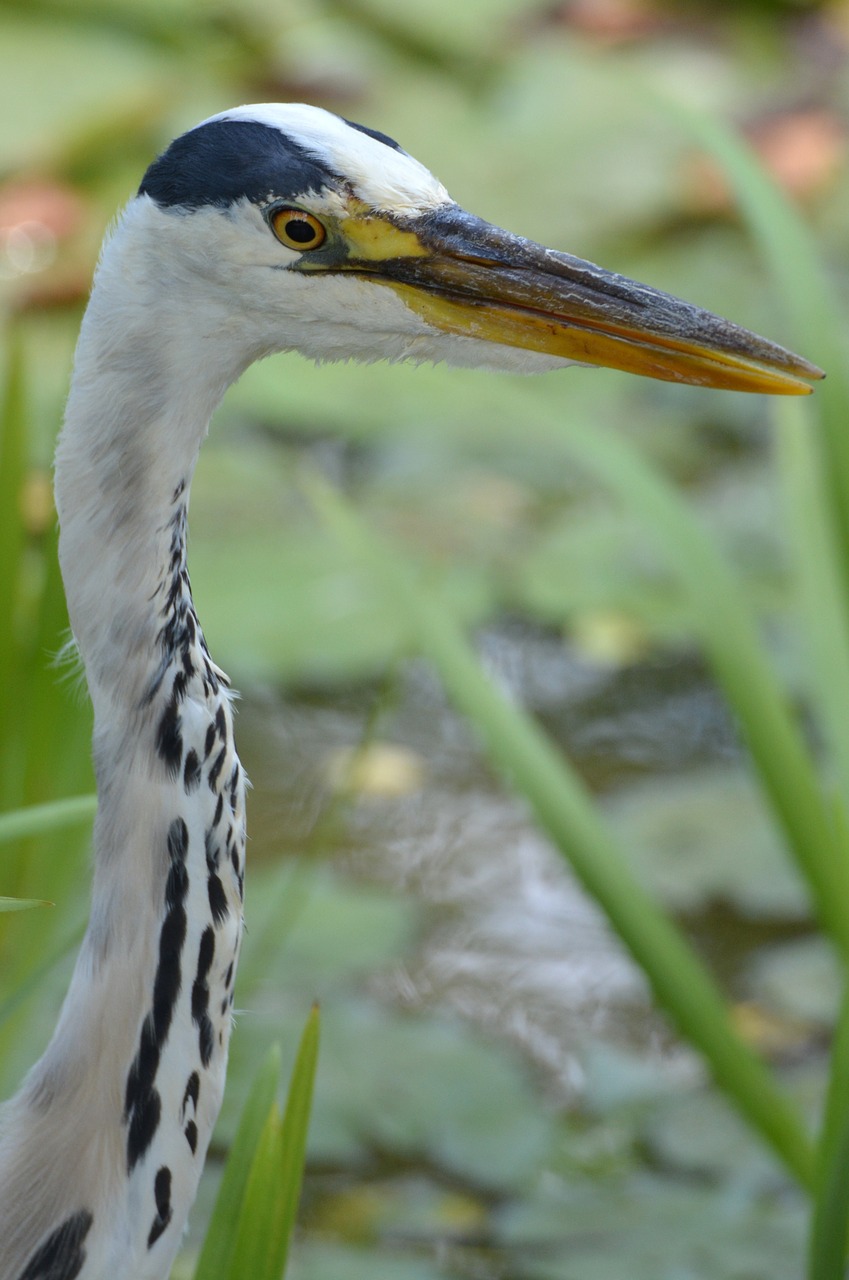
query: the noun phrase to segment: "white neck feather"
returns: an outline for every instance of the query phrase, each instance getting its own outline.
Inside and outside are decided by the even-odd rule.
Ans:
[[[142,665],[152,657],[156,618],[148,603],[170,553],[172,515],[176,488],[187,491],[211,415],[229,384],[242,372],[248,357],[234,358],[228,324],[205,304],[202,329],[164,270],[150,270],[168,256],[149,253],[138,218],[130,233],[121,228],[104,250],[79,338],[65,424],[56,453],[56,500],[60,523],[60,557],[73,633],[81,652],[95,705],[100,695],[132,703],[147,672]]]

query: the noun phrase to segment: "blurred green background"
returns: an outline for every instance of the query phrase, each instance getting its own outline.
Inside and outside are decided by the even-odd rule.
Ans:
[[[226,399],[201,458],[192,498],[189,569],[210,648],[242,693],[239,746],[251,780],[248,921],[227,1101],[178,1275],[187,1276],[245,1089],[269,1043],[279,1038],[289,1059],[312,998],[322,1000],[323,1039],[293,1280],[569,1280],[799,1277],[804,1253],[804,1201],[707,1084],[699,1061],[650,1006],[643,980],[517,801],[493,774],[397,615],[316,518],[297,486],[303,465],[325,472],[416,563],[474,635],[488,667],[514,700],[538,714],[598,796],[638,875],[674,911],[721,981],[743,1036],[770,1059],[805,1109],[817,1105],[839,984],[833,960],[811,927],[809,902],[753,789],[734,725],[698,653],[671,573],[635,519],[602,497],[557,445],[571,422],[615,425],[675,479],[744,578],[787,686],[802,690],[804,658],[774,468],[769,407],[762,398],[702,392],[585,369],[525,379],[435,368],[324,366],[282,355],[251,369]],[[242,101],[307,100],[390,134],[437,173],[460,203],[494,222],[684,296],[782,342],[792,335],[720,175],[680,122],[678,104],[707,110],[738,126],[808,220],[841,286],[846,264],[849,4],[497,0],[260,0],[206,5],[178,0],[32,0],[0,4],[0,288],[29,424],[19,539],[29,585],[0,642],[0,660],[17,644],[18,675],[0,701],[3,809],[90,790],[86,700],[52,663],[66,626],[55,576],[49,468],[80,317],[101,236],[154,154],[200,118]],[[88,830],[0,846],[0,892],[52,899],[54,910],[0,919],[0,1085],[8,1094],[50,1034],[88,902]]]

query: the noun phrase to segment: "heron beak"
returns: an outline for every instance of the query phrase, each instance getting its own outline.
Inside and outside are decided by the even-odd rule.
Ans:
[[[349,255],[343,267],[395,289],[407,305],[431,325],[443,331],[538,352],[581,363],[605,366],[658,379],[725,389],[776,394],[808,394],[824,373],[811,363],[773,343],[693,305],[572,256],[542,246],[499,229],[451,204],[406,222],[379,215],[348,219],[344,228]]]

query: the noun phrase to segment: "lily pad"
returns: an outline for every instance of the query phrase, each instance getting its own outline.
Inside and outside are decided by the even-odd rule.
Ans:
[[[737,1116],[724,1097],[711,1091],[687,1092],[661,1102],[654,1108],[643,1129],[643,1139],[654,1160],[663,1168],[677,1173],[727,1179],[729,1184],[740,1182],[750,1189],[757,1188],[762,1191],[776,1190],[783,1183],[774,1161]]]
[[[318,1241],[304,1242],[293,1249],[286,1280],[364,1280],[364,1276],[371,1280],[445,1280],[445,1271],[435,1262],[410,1256],[394,1250],[359,1249]]]
[[[394,1011],[367,995],[368,976],[395,960],[409,943],[412,921],[410,906],[387,894],[347,885],[326,874],[284,880],[279,872],[251,883],[250,927],[236,994],[237,1026],[232,1042],[230,1079],[218,1131],[220,1141],[229,1142],[257,1056],[278,1039],[286,1049],[295,1045],[310,1001],[318,997],[322,1008],[322,1041],[310,1136],[312,1157],[354,1164],[371,1150],[390,1151],[403,1158],[422,1157],[469,1180],[493,1187],[515,1186],[532,1175],[549,1146],[549,1118],[513,1054],[460,1025]]]
[[[489,1205],[468,1191],[449,1189],[422,1175],[413,1174],[381,1179],[329,1191],[310,1215],[310,1227],[323,1234],[333,1234],[349,1241],[364,1244],[391,1239],[448,1239],[486,1231]]]
[[[376,1149],[403,1159],[422,1159],[458,1176],[491,1189],[517,1188],[534,1173],[550,1142],[549,1121],[515,1061],[503,1048],[483,1041],[469,1030],[433,1019],[390,1014],[367,1001],[349,1001],[343,1006],[323,1010],[323,1043],[316,1090],[311,1148],[325,1159]]]
[[[801,1195],[757,1197],[742,1189],[732,1192],[663,1179],[645,1173],[622,1178],[617,1185],[549,1181],[533,1200],[507,1210],[502,1224],[505,1236],[522,1260],[522,1276],[532,1280],[610,1280],[610,1276],[627,1276],[629,1280],[686,1280],[691,1277],[744,1280],[797,1280],[803,1268],[806,1209]]]
[[[516,584],[517,601],[547,622],[580,622],[583,616],[616,611],[636,621],[642,628],[667,639],[688,633],[688,610],[660,551],[637,519],[605,505],[580,503],[569,509],[539,541],[522,565]]]
[[[823,937],[812,937],[761,949],[752,959],[747,970],[747,985],[755,997],[779,1013],[820,1028],[833,1026],[839,1006],[843,981],[836,955]]]
[[[607,803],[608,817],[641,876],[668,905],[679,911],[694,911],[715,901],[731,903],[751,918],[808,919],[809,905],[804,885],[789,858],[751,780],[740,770],[706,769],[690,776],[665,778],[637,784]]]

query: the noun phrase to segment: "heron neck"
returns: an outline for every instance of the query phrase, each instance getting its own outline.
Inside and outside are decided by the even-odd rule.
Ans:
[[[111,706],[136,702],[156,660],[157,604],[184,567],[185,513],[198,452],[212,414],[229,382],[238,374],[212,349],[205,360],[184,340],[169,348],[168,335],[175,325],[165,306],[144,312],[131,328],[124,319],[118,324],[108,279],[97,285],[83,323],[65,421],[56,454],[55,492],[60,524],[59,552],[72,630],[83,658],[96,712],[105,698]]]
[[[0,1280],[12,1280],[73,1227],[85,1236],[74,1256],[84,1278],[166,1275],[180,1240],[222,1097],[241,927],[244,865],[244,780],[235,750],[226,682],[209,657],[193,608],[185,560],[186,514],[192,475],[209,419],[225,388],[240,371],[213,329],[185,333],[186,314],[134,269],[132,252],[113,243],[101,263],[79,342],[65,422],[56,455],[56,496],[60,525],[60,558],[72,628],[82,656],[95,710],[94,749],[99,801],[94,833],[95,873],[90,923],[53,1040],[12,1106],[12,1121],[0,1138]],[[27,1211],[15,1198],[19,1189],[40,1189]]]

